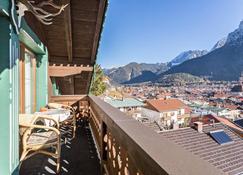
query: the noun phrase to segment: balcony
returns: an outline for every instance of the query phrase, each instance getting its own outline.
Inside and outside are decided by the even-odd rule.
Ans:
[[[77,106],[79,112],[84,114],[82,110],[89,108],[88,115],[80,120],[76,138],[66,145],[63,145],[62,153],[61,174],[107,174],[114,175],[118,174],[125,175],[145,175],[178,174],[182,175],[191,174],[220,174],[219,170],[178,146],[165,137],[149,129],[137,121],[121,112],[117,109],[109,105],[99,98],[94,96],[76,96],[52,96],[51,101]],[[53,174],[55,169],[50,158],[37,155],[25,161],[21,169],[21,174],[35,174],[39,173],[46,174]]]
[[[86,119],[85,118],[78,123],[77,134],[75,139],[66,143],[62,145],[61,152],[61,167],[60,174],[67,175],[81,174],[98,175],[100,174],[100,164],[99,160],[93,140],[90,128]],[[42,154],[38,154],[24,161],[21,167],[20,171],[20,175],[28,175],[32,174],[34,175],[39,174],[43,174],[47,175],[56,174],[55,169],[56,171],[56,166],[55,159],[49,156],[46,156]]]

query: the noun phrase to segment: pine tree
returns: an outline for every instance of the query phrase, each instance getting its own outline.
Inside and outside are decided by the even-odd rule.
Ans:
[[[93,95],[98,96],[104,93],[106,89],[106,85],[104,81],[103,83],[104,75],[104,73],[100,66],[100,65],[95,64],[97,65],[94,66],[94,72],[91,86],[90,93]]]

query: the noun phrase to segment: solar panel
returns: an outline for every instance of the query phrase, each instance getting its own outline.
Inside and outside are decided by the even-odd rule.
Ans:
[[[235,120],[234,123],[240,127],[242,127],[243,129],[243,119],[237,119],[239,120]]]
[[[229,136],[222,130],[218,130],[216,131],[212,131],[209,133],[214,140],[219,144],[222,145],[230,143],[234,142],[233,141],[230,137],[231,136]]]

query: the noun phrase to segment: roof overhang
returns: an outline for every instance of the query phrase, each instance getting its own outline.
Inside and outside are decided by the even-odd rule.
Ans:
[[[66,66],[71,65],[82,65],[82,71],[84,68],[88,68],[78,74],[77,78],[80,77],[80,83],[85,84],[82,88],[80,92],[87,95],[89,88],[93,72],[93,67],[96,61],[97,52],[98,48],[104,21],[105,13],[107,6],[107,0],[63,0],[59,3],[65,4],[69,4],[61,14],[53,18],[53,24],[49,25],[45,25],[38,21],[35,16],[28,12],[26,12],[25,19],[31,28],[48,49],[49,62],[53,64]],[[68,69],[72,69],[73,73],[78,68],[73,68],[73,69],[69,67]],[[51,66],[51,67],[53,71],[53,67]],[[36,2],[39,0],[35,0]]]

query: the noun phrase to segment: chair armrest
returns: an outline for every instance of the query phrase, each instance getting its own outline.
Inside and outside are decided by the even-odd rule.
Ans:
[[[59,135],[60,135],[60,132],[57,128],[48,126],[33,124],[29,124],[31,125],[22,125],[23,127],[27,127],[29,131],[30,128],[31,130],[34,129],[44,129],[51,130],[55,132]]]
[[[46,126],[33,124],[29,126],[31,129],[44,129],[51,130],[55,132],[59,135],[60,135],[60,132],[57,128],[53,127]]]
[[[27,129],[24,133],[22,137],[22,141],[23,145],[26,145],[27,144],[27,140],[29,136],[30,135],[32,130],[35,129],[42,129],[51,130],[55,132],[58,136],[59,138],[57,139],[60,139],[60,135],[61,135],[60,131],[54,127],[44,126],[45,125],[30,124],[24,124],[20,126],[28,128]]]
[[[73,107],[68,105],[56,103],[49,103],[47,106],[51,108],[57,109],[62,108],[70,110],[72,112],[76,111],[75,110]]]
[[[53,117],[50,115],[37,115],[37,117],[35,121],[37,121],[39,119],[44,119],[53,121],[56,125],[58,130],[59,130],[59,124],[58,120],[57,120]]]
[[[75,110],[72,106],[67,105],[63,105],[62,108],[70,110],[72,112],[76,111]]]

